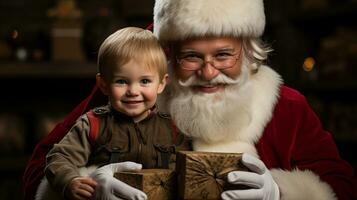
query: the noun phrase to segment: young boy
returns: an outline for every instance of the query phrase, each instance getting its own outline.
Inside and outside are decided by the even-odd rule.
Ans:
[[[99,72],[96,77],[98,86],[109,99],[108,105],[96,108],[79,118],[76,123],[60,143],[54,145],[53,149],[48,153],[45,174],[51,186],[67,198],[72,199],[87,199],[93,196],[98,183],[89,177],[80,176],[78,168],[91,165],[100,166],[112,163],[130,161],[141,163],[144,168],[168,168],[167,154],[172,149],[173,143],[171,119],[167,115],[157,112],[156,101],[157,97],[164,89],[168,78],[166,58],[161,46],[150,31],[139,28],[129,27],[120,30],[112,34],[104,41],[99,50],[98,59]],[[98,135],[95,139],[91,138],[90,132],[94,128],[89,116],[94,116],[99,123]]]

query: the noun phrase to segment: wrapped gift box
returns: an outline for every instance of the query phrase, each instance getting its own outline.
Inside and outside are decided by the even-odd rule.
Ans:
[[[126,183],[131,186],[136,188],[142,191],[147,194],[149,200],[166,200],[175,199],[176,178],[174,170],[166,169],[144,169],[134,172],[119,172],[114,174],[114,177]]]
[[[185,151],[178,151],[176,157],[176,165],[178,184],[178,195],[180,199],[219,199],[222,192],[226,190],[243,188],[245,187],[227,183],[227,174],[232,171],[242,170],[247,171],[248,169],[242,165],[240,161],[242,154],[238,153],[217,153],[207,152]]]

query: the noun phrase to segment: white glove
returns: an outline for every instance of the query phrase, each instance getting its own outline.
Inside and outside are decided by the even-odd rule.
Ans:
[[[235,171],[228,173],[227,178],[230,183],[234,184],[238,184],[247,186],[252,187],[252,189],[232,190],[225,191],[221,195],[222,199],[227,200],[239,199],[270,200],[279,200],[279,190],[278,186],[273,179],[270,172],[262,161],[248,154],[244,153],[242,156],[242,162],[248,169],[253,172],[239,171]]]
[[[115,172],[124,171],[136,171],[141,169],[143,165],[132,162],[123,162],[119,163],[109,164],[99,168],[90,175],[95,181],[97,181],[98,185],[95,192],[94,200],[117,200],[121,199],[138,200],[147,200],[147,195],[143,192],[137,189],[132,187],[121,181],[113,177]]]

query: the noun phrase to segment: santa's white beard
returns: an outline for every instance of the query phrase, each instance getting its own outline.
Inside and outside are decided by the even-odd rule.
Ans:
[[[169,111],[179,129],[186,135],[199,140],[209,143],[226,140],[239,139],[239,134],[240,130],[246,128],[249,124],[251,120],[251,89],[249,81],[249,72],[246,66],[242,67],[242,71],[240,75],[237,79],[232,79],[222,74],[208,82],[201,81],[194,75],[184,82],[175,80],[173,82],[169,103]],[[191,85],[218,84],[226,84],[225,90],[214,93],[205,93],[193,91]]]

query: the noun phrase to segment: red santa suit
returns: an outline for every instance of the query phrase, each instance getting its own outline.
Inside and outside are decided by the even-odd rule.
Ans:
[[[330,133],[322,129],[321,124],[319,120],[308,104],[304,96],[295,90],[282,85],[278,74],[271,69],[265,66],[261,66],[258,72],[251,77],[252,87],[252,119],[248,127],[238,131],[239,139],[224,142],[207,144],[203,141],[194,140],[193,145],[194,150],[205,151],[234,152],[246,152],[256,156],[262,160],[271,172],[280,189],[281,199],[334,199],[334,194],[339,199],[356,199],[356,181],[353,170],[350,165],[340,158],[338,151]]]

